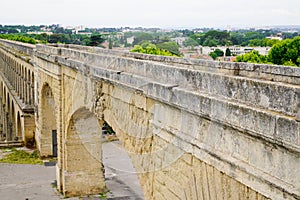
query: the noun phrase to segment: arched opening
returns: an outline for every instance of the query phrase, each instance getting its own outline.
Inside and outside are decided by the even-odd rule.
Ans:
[[[29,103],[34,104],[34,97],[35,99],[34,94],[34,72],[32,72],[31,79],[31,91],[30,89],[31,95],[30,93],[31,97],[31,102]]]
[[[17,114],[17,139],[20,140],[22,139],[22,130],[21,119],[19,111]]]
[[[25,75],[24,88],[24,101],[26,105],[28,103],[28,99],[27,86],[28,77],[27,74],[27,69],[25,66],[25,72],[24,70]]]
[[[15,102],[11,101],[11,113],[9,127],[10,139],[11,141],[16,139],[17,134],[16,131],[16,123],[15,110],[14,103]]]
[[[6,100],[7,100],[6,106],[7,116],[9,112],[10,114],[10,98],[8,93],[6,94],[7,96]]]
[[[5,101],[4,100],[4,86],[2,81],[1,80],[0,95],[0,141],[3,140],[3,133],[4,121],[5,111],[3,110],[4,108],[3,106]]]
[[[39,116],[41,117],[41,126],[39,142],[40,150],[40,155],[44,157],[52,156],[56,157],[57,155],[57,127],[56,123],[55,106],[55,102],[53,94],[51,89],[48,84],[45,84],[42,90],[41,101],[41,108]]]
[[[1,80],[0,84],[1,82],[0,87],[0,98],[4,97],[3,96],[3,82]]]
[[[21,69],[21,74],[20,89],[20,97],[23,102],[24,102],[24,84],[25,80],[24,73],[24,67],[22,64]]]
[[[67,127],[66,142],[64,147],[65,151],[63,167],[63,178],[62,182],[64,195],[73,196],[87,194],[98,194],[104,191],[105,187],[102,159],[101,136],[101,130],[99,122],[96,116],[86,108],[79,108],[72,116]]]
[[[6,88],[4,86],[3,93],[3,105],[4,103],[3,107],[5,107],[6,99]]]
[[[5,121],[5,127],[6,137],[6,141],[11,141],[12,135],[10,127],[10,121],[11,123],[10,116],[11,111],[10,108],[10,98],[8,92],[7,95],[7,101],[6,106]]]
[[[140,200],[144,199],[144,195],[136,170],[133,165],[132,161],[129,155],[125,150],[121,142],[117,137],[113,130],[106,121],[104,123],[102,129],[103,145],[102,143],[103,157],[103,163],[105,171],[105,175],[106,187],[109,192],[107,196],[113,198],[128,199],[135,199]]]

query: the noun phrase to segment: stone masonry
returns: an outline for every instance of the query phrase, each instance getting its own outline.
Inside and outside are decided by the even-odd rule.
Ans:
[[[101,134],[102,123],[106,122],[113,128],[129,155],[138,174],[146,199],[300,199],[300,175],[299,100],[300,68],[240,63],[232,63],[165,57],[107,50],[97,48],[72,45],[37,45],[30,50],[23,45],[15,42],[1,41],[1,54],[5,54],[5,49],[12,49],[27,55],[34,67],[35,139],[42,156],[50,156],[53,152],[52,132],[57,131],[58,154],[57,175],[58,189],[67,196],[74,196],[84,194],[96,194],[105,190],[105,184],[102,161]],[[17,63],[19,58],[15,54]]]

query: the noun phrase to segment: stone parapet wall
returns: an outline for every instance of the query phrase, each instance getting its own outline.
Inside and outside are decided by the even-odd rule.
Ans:
[[[279,81],[289,83],[293,83],[300,84],[300,70],[299,68],[283,66],[264,64],[245,63],[223,62],[214,61],[197,59],[193,59],[170,57],[151,55],[121,51],[103,49],[95,47],[90,47],[75,45],[52,45],[51,47],[42,45],[37,45],[37,50],[46,52],[58,54],[64,57],[80,60],[85,62],[87,57],[89,61],[97,60],[98,55],[103,55],[110,56],[116,58],[116,57],[131,58],[139,60],[163,63],[172,65],[173,66],[179,66],[190,69],[201,70],[215,72],[221,72],[225,74],[232,74],[241,76],[245,77],[256,78],[273,81]]]
[[[7,47],[18,51],[23,53],[24,54],[31,56],[33,56],[35,47],[36,47],[35,45],[24,43],[13,41],[0,39],[0,44],[1,44],[7,48]]]
[[[117,52],[108,51],[97,48],[97,53],[83,52],[77,50],[66,48],[58,48],[53,47],[48,49],[44,46],[38,47],[38,56],[45,56],[47,58],[78,69],[88,66],[113,70],[120,73],[127,73],[132,74],[158,82],[165,84],[176,85],[183,88],[197,92],[210,94],[222,98],[231,99],[240,103],[252,106],[259,107],[292,116],[296,116],[299,109],[298,107],[299,101],[298,97],[299,89],[297,85],[299,82],[300,68],[287,67],[270,65],[259,65],[244,63],[230,63],[199,60],[190,60],[157,56],[150,56],[142,54],[118,52],[118,56],[114,56]],[[44,51],[48,53],[56,53],[55,55],[51,55],[40,53]],[[82,49],[88,50],[89,46]],[[92,47],[90,51],[95,50]]]

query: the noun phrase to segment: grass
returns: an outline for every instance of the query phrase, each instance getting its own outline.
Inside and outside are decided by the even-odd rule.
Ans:
[[[22,164],[43,164],[43,161],[40,159],[37,151],[32,152],[34,153],[29,153],[22,150],[18,150],[13,148],[12,150],[11,148],[11,153],[10,153],[3,157],[5,158],[0,159],[0,162],[5,163]]]
[[[102,199],[104,199],[108,198],[108,195],[113,193],[109,190],[105,190],[105,191],[99,194],[99,198]]]

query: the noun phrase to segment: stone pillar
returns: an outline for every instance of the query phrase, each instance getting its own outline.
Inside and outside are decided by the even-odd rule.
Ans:
[[[97,119],[94,114],[84,109],[80,109],[73,117],[70,121],[67,131],[67,138],[64,144],[64,162],[62,172],[62,188],[65,196],[73,196],[93,194],[99,194],[105,190],[105,183],[102,160],[101,130]]]

